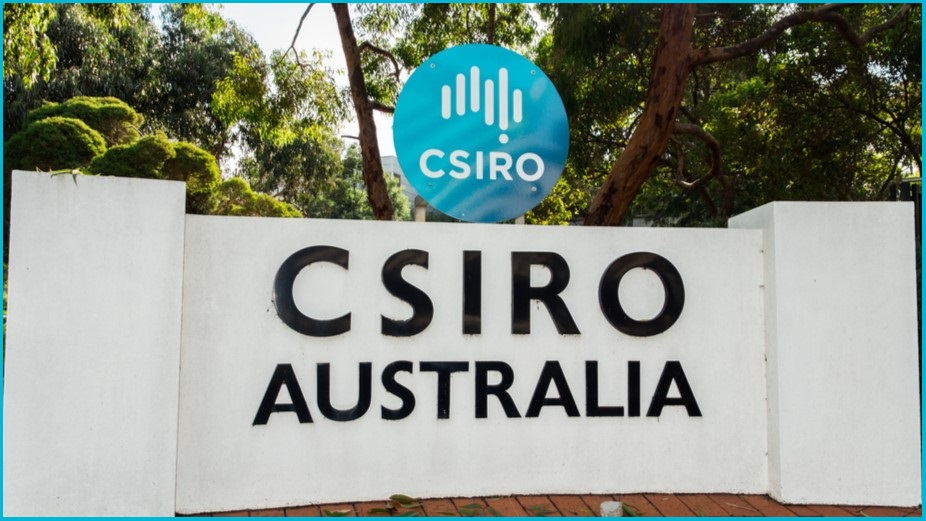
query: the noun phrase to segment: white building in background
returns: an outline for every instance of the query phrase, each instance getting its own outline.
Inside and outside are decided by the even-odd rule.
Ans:
[[[411,208],[413,220],[422,222],[428,220],[427,214],[436,215],[441,215],[424,201],[418,194],[414,187],[410,184],[400,166],[396,156],[382,156],[381,159],[384,171],[388,175],[398,176],[404,196],[408,199]]]
[[[403,192],[413,207],[415,203],[415,199],[418,195],[417,191],[410,184],[404,174],[400,166],[396,156],[383,156],[381,159],[384,172],[390,175],[397,176],[400,180],[401,185]]]

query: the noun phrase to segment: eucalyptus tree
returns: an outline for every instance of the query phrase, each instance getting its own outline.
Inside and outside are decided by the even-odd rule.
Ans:
[[[113,96],[141,109],[158,80],[154,75],[154,67],[158,60],[159,39],[157,27],[153,24],[149,4],[8,4],[3,5],[4,21],[4,135],[8,137],[23,127],[27,113],[40,106],[43,101],[61,102],[76,96]]]
[[[382,220],[394,219],[394,210],[382,166],[376,135],[376,124],[373,116],[374,110],[391,114],[405,75],[430,55],[449,45],[484,42],[512,45],[527,45],[533,36],[533,22],[524,4],[369,4],[355,6],[353,14],[347,4],[332,4],[337,22],[347,68],[351,100],[359,128],[359,145],[362,157],[364,183],[367,189],[368,201],[375,217]],[[306,9],[295,31],[298,36],[302,23],[316,4],[310,4]],[[288,51],[296,52],[293,45]]]
[[[552,34],[541,42],[539,58],[565,97],[573,131],[571,158],[565,174],[574,205],[566,214],[583,215],[585,224],[621,225],[632,208],[654,215],[671,215],[674,223],[719,222],[733,211],[775,198],[853,199],[878,197],[881,188],[904,169],[919,171],[920,57],[920,8],[908,5],[827,5],[812,7],[767,4],[689,5],[559,5],[542,7]]]
[[[162,28],[155,25],[150,4],[4,4],[4,58],[15,66],[4,68],[4,132],[8,137],[23,127],[26,114],[46,101],[59,102],[78,96],[111,96],[123,100],[145,116],[144,132],[164,131],[169,135],[195,143],[222,159],[234,140],[234,129],[226,127],[212,111],[212,96],[216,83],[227,76],[233,64],[233,56],[259,49],[252,37],[234,23],[222,18],[215,7],[203,4],[167,4],[160,6]]]
[[[343,156],[342,167],[340,174],[329,180],[329,184],[324,191],[320,191],[305,200],[306,206],[299,208],[308,216],[322,218],[357,219],[367,220],[375,218],[368,201],[363,176],[362,156],[358,145],[352,143],[346,150]],[[411,219],[411,205],[401,188],[400,179],[391,175],[386,175],[385,181],[389,198],[393,208],[393,220],[407,221]]]
[[[221,161],[235,142],[235,128],[222,119],[213,108],[213,95],[217,84],[232,73],[236,57],[260,53],[259,47],[253,37],[233,22],[223,18],[215,7],[204,4],[166,4],[161,7],[162,31],[159,55],[154,75],[159,80],[147,103],[139,108],[147,115],[150,128],[160,130],[193,142],[209,151]]]
[[[108,111],[120,111],[125,104],[100,104],[100,96],[118,98],[138,111],[136,120],[123,122],[118,129],[132,140],[159,132],[199,146],[217,158],[231,175],[239,162],[261,172],[247,178],[270,190],[270,180],[284,177],[300,166],[312,166],[300,173],[306,185],[327,186],[324,178],[340,167],[341,157],[322,154],[331,164],[314,168],[314,163],[293,164],[278,160],[295,157],[285,150],[325,148],[345,114],[345,98],[322,63],[324,57],[316,53],[275,53],[266,57],[251,36],[233,22],[224,18],[216,6],[200,4],[170,4],[154,7],[160,10],[159,25],[155,24],[150,4],[4,4],[5,21],[4,130],[8,139],[33,120],[55,114],[85,121]],[[93,110],[86,109],[86,96],[97,96]],[[291,191],[284,196],[294,202],[304,195]],[[95,129],[105,135],[109,146],[118,145],[102,128]],[[303,186],[289,181],[289,189],[300,190]]]

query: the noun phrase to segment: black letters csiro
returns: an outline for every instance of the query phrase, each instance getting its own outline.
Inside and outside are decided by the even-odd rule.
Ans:
[[[648,252],[637,252],[621,256],[606,268],[599,282],[599,306],[605,318],[615,329],[630,336],[645,337],[659,334],[670,328],[680,316],[685,300],[684,286],[678,270],[664,257]],[[533,299],[544,303],[560,335],[581,334],[560,294],[570,282],[569,266],[563,257],[553,252],[511,252],[511,333],[521,335],[530,334],[530,304]],[[275,307],[281,320],[295,331],[311,337],[329,337],[349,332],[351,325],[351,313],[327,320],[311,318],[297,309],[292,288],[300,271],[313,263],[326,262],[349,269],[349,251],[333,246],[312,246],[298,251],[285,260],[276,274],[273,290]],[[428,251],[409,249],[392,254],[383,264],[381,281],[389,293],[410,305],[413,311],[412,318],[403,321],[381,316],[381,334],[394,337],[411,337],[424,331],[433,320],[434,306],[427,294],[401,277],[402,269],[410,264],[428,269]],[[292,364],[277,364],[252,424],[265,426],[274,412],[295,412],[300,424],[313,421]],[[499,361],[475,361],[474,366],[475,418],[487,418],[489,395],[496,397],[506,418],[520,418],[521,413],[509,392],[514,380],[514,370],[507,363]],[[661,281],[665,294],[662,310],[651,320],[637,320],[627,315],[620,301],[618,289],[625,274],[636,267],[653,271]],[[585,364],[585,417],[641,417],[640,361],[627,361],[626,406],[599,404],[598,361],[588,360]],[[372,363],[360,362],[358,366],[358,402],[351,409],[335,409],[331,403],[330,364],[316,363],[317,405],[322,416],[334,421],[351,421],[362,417],[370,408],[372,400]],[[581,415],[560,363],[556,361],[545,361],[524,415],[528,418],[539,416],[541,409],[548,406],[562,407],[568,418]],[[665,406],[683,406],[690,417],[701,417],[701,412],[680,362],[672,360],[665,363],[646,412],[646,417],[660,417]],[[481,335],[482,265],[480,251],[463,251],[463,301],[462,334]],[[381,406],[381,418],[388,420],[400,420],[412,414],[416,403],[414,393],[395,379],[398,372],[414,373],[416,364],[406,359],[388,364],[381,372],[382,389],[402,401],[397,410]],[[450,418],[450,378],[453,373],[464,373],[470,371],[470,361],[419,361],[417,367],[418,373],[437,372],[437,420]],[[530,286],[531,266],[544,266],[551,272],[551,280],[544,286]],[[277,403],[278,394],[285,385],[292,403]],[[495,384],[488,384],[488,372],[496,373],[501,380]],[[679,397],[668,397],[673,381]],[[551,386],[556,388],[556,397],[546,396]]]
[[[638,252],[622,256],[610,264],[601,277],[599,288],[599,303],[601,311],[612,326],[628,335],[642,337],[657,335],[669,329],[679,317],[684,305],[685,295],[681,275],[670,261],[654,253]],[[581,334],[560,294],[567,287],[570,277],[569,266],[561,256],[552,252],[511,252],[511,334],[530,334],[530,302],[536,299],[545,305],[559,333],[565,335]],[[317,262],[329,262],[348,270],[349,251],[333,246],[312,246],[298,251],[285,260],[278,270],[274,282],[274,302],[279,318],[292,329],[305,335],[316,337],[331,337],[350,331],[351,312],[334,319],[324,320],[309,317],[296,308],[292,288],[301,269]],[[397,252],[386,260],[382,269],[383,286],[394,296],[408,303],[413,309],[412,317],[404,321],[381,316],[381,331],[383,335],[399,337],[413,336],[425,330],[432,320],[434,307],[427,294],[403,279],[401,273],[405,266],[414,265],[428,268],[429,254],[424,250],[410,249]],[[618,289],[623,276],[634,267],[652,270],[661,281],[665,292],[663,308],[653,319],[637,320],[628,316],[620,302]],[[464,334],[481,334],[481,251],[464,251],[462,329]],[[551,281],[545,286],[530,286],[530,272],[533,265],[545,266],[551,272]]]

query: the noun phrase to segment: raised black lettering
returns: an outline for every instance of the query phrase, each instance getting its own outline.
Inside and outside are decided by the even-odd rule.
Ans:
[[[628,383],[627,392],[628,396],[627,411],[628,417],[639,417],[641,413],[640,382],[640,361],[628,361]]]
[[[416,335],[428,327],[433,317],[433,305],[430,299],[423,291],[404,280],[401,275],[402,269],[410,264],[428,268],[428,252],[420,250],[410,249],[395,253],[385,262],[382,271],[382,280],[385,288],[394,296],[410,304],[413,309],[413,316],[406,320],[395,320],[381,315],[381,330],[384,335],[399,337],[404,337]]]
[[[482,287],[481,266],[481,251],[464,251],[463,266],[463,334],[481,334],[481,291]]]
[[[347,270],[349,259],[349,251],[331,246],[313,246],[298,251],[286,259],[277,271],[274,282],[274,302],[278,315],[282,321],[294,330],[305,335],[316,337],[330,337],[349,331],[351,322],[351,314],[347,313],[337,318],[329,320],[321,320],[308,317],[298,310],[294,302],[293,287],[296,277],[302,269],[311,264],[318,262],[330,262]]]
[[[371,394],[372,366],[371,362],[361,362],[359,366],[358,389],[358,402],[354,407],[344,410],[336,409],[331,405],[330,392],[331,387],[330,378],[330,363],[317,363],[317,399],[320,412],[328,419],[342,422],[355,420],[363,416],[369,408],[371,403]]]
[[[559,295],[568,284],[570,277],[568,263],[559,255],[552,252],[511,252],[512,270],[512,334],[530,334],[530,305],[532,300],[539,300],[545,305],[551,316],[557,329],[560,334],[581,334],[578,329],[564,301]],[[551,272],[551,280],[546,286],[532,287],[530,281],[531,265],[543,265]]]
[[[512,368],[504,362],[493,361],[475,362],[475,412],[476,418],[487,418],[487,404],[489,395],[494,395],[499,399],[507,418],[519,418],[520,414],[508,392],[514,380],[514,374]],[[492,385],[488,385],[488,375],[490,371],[500,373],[501,379],[499,383]]]
[[[409,361],[395,361],[386,366],[381,376],[382,383],[386,391],[398,397],[402,403],[401,407],[397,409],[392,409],[382,406],[381,409],[382,418],[388,420],[398,420],[406,418],[413,412],[416,402],[414,395],[408,388],[398,382],[395,378],[396,373],[401,372],[413,373],[413,363]]]
[[[685,294],[681,276],[675,267],[666,259],[656,254],[647,252],[638,252],[622,256],[610,264],[602,276],[599,288],[599,301],[601,310],[613,327],[628,335],[642,337],[657,335],[669,329],[679,317],[684,306]],[[618,291],[622,277],[633,268],[641,268],[653,270],[663,284],[665,295],[663,308],[654,318],[647,320],[636,320],[628,316],[620,302]]]
[[[586,417],[619,417],[624,416],[624,407],[620,406],[599,406],[599,394],[598,365],[598,361],[586,361],[585,365],[586,387]]]
[[[451,393],[450,380],[451,374],[455,372],[465,372],[469,370],[469,362],[420,362],[419,367],[420,371],[425,372],[436,372],[438,376],[437,409],[437,419],[449,419],[449,414]]]
[[[277,412],[295,412],[300,423],[312,423],[312,419],[305,400],[291,364],[278,364],[275,369],[257,412],[252,425],[266,425],[271,414]],[[293,403],[285,404],[276,404],[280,390],[285,385]]]
[[[684,406],[689,416],[700,417],[701,413],[685,374],[679,361],[667,361],[659,380],[647,413],[647,417],[656,417],[660,416],[664,407],[677,405]],[[680,396],[676,398],[669,398],[668,394],[673,380],[679,392]]]
[[[580,416],[579,411],[559,362],[553,361],[547,361],[544,365],[525,417],[538,417],[543,406],[562,406],[569,417]],[[558,397],[546,398],[551,382],[556,386]]]

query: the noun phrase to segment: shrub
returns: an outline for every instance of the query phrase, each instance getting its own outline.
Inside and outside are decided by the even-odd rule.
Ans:
[[[90,163],[88,170],[91,174],[127,177],[154,178],[162,178],[161,170],[165,162],[175,156],[174,147],[163,134],[153,136],[148,136],[128,145],[121,145],[111,148],[104,154],[96,158]]]
[[[172,180],[185,181],[187,188],[187,212],[197,214],[208,214],[212,212],[216,204],[216,195],[215,191],[220,180],[220,174],[217,162],[213,155],[194,145],[186,142],[173,143],[174,156],[166,161],[162,169],[162,178]]]
[[[26,119],[26,124],[53,117],[64,117],[78,119],[84,122],[103,136],[109,146],[127,144],[136,141],[140,136],[138,129],[145,119],[123,101],[113,97],[90,97],[82,96],[69,99],[62,103],[47,102],[41,107],[28,112]]]
[[[240,178],[234,177],[221,183],[218,188],[218,203],[213,213],[220,215],[241,216],[286,217],[302,217],[301,213],[293,206],[262,193],[255,193],[247,182]]]
[[[104,153],[107,148],[103,137],[81,120],[56,116],[31,123],[10,138],[4,146],[5,172],[15,169],[49,171],[82,168],[88,166],[95,157]]]

